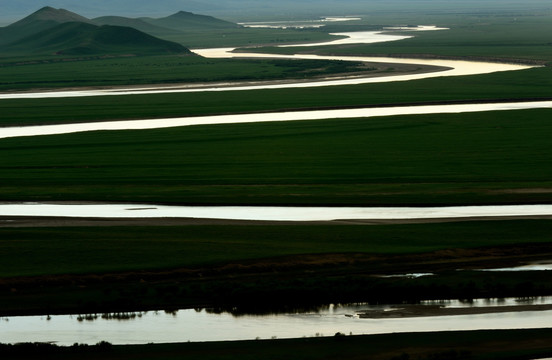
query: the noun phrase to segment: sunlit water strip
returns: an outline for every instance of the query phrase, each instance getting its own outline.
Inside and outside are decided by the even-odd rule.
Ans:
[[[316,43],[299,44],[281,45],[277,47],[296,47],[319,46],[353,44],[362,43],[360,44],[396,41],[414,37],[410,35],[400,35],[385,33],[378,31],[364,31],[360,32],[336,33],[332,33],[329,35],[342,36],[346,38]]]
[[[0,139],[5,138],[26,136],[49,135],[102,130],[131,130],[165,128],[198,125],[231,124],[265,122],[332,119],[365,118],[381,116],[428,114],[447,113],[455,113],[525,109],[552,108],[552,101],[538,101],[534,102],[497,103],[477,104],[409,106],[372,108],[346,109],[263,113],[223,115],[139,120],[51,125],[0,128]]]
[[[0,216],[46,216],[69,217],[124,218],[196,218],[267,221],[317,221],[352,220],[421,219],[485,217],[520,216],[543,216],[552,215],[552,205],[520,205],[486,206],[423,207],[316,207],[218,206],[181,206],[122,204],[60,204],[38,203],[5,203],[0,205]]]
[[[215,49],[193,49],[195,53],[208,58],[270,58],[293,59],[332,60],[363,62],[368,62],[427,65],[448,68],[442,71],[407,75],[394,75],[375,77],[367,71],[367,77],[360,77],[314,80],[309,81],[273,83],[268,82],[248,85],[234,85],[230,84],[202,87],[177,86],[147,87],[140,88],[98,89],[62,91],[30,92],[8,93],[0,94],[0,99],[50,98],[80,97],[118,95],[130,95],[168,93],[203,92],[236,91],[270,89],[298,88],[376,83],[395,81],[405,81],[444,76],[454,76],[484,74],[501,71],[524,70],[535,66],[527,65],[435,59],[416,59],[381,57],[349,56],[327,56],[298,54],[292,55],[281,55],[254,53],[233,53],[234,48],[217,48]],[[369,43],[398,40],[405,37],[374,32],[352,32],[338,34],[350,37],[344,40],[336,40],[342,42]]]
[[[0,342],[6,343],[25,342],[54,342],[61,345],[70,345],[76,342],[80,343],[93,344],[103,340],[116,344],[134,344],[200,341],[243,340],[278,338],[290,338],[324,336],[331,336],[338,332],[346,334],[374,334],[404,332],[493,329],[548,328],[552,322],[552,311],[528,311],[490,314],[404,318],[362,319],[355,314],[368,310],[383,310],[390,306],[372,306],[365,304],[335,306],[331,304],[316,311],[296,312],[282,314],[234,316],[228,313],[219,314],[203,310],[181,310],[174,313],[156,312],[148,312],[129,320],[107,320],[100,317],[94,320],[78,320],[78,315],[48,316],[32,316],[0,318]],[[496,306],[502,303],[495,301],[486,302],[482,300],[480,304],[476,303],[469,304],[454,302],[438,302],[448,307]],[[548,298],[536,298],[530,304],[538,305],[551,303]],[[426,306],[436,303],[427,301]]]

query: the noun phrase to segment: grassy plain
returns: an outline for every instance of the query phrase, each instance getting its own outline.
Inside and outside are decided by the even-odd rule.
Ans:
[[[0,197],[3,201],[46,201],[69,200],[154,202],[200,204],[252,204],[409,205],[536,203],[552,202],[550,109],[466,114],[409,116],[367,119],[197,127],[142,131],[103,132],[1,140]],[[225,304],[260,300],[320,302],[331,300],[402,299],[396,294],[432,297],[507,296],[551,294],[549,273],[489,274],[452,271],[465,261],[465,251],[482,263],[508,263],[549,254],[549,220],[379,226],[238,226],[0,229],[0,309],[5,312],[30,313],[193,306],[217,300]],[[275,91],[209,93],[0,101],[2,126],[242,112],[408,103],[552,98],[550,66],[518,72],[359,86]],[[295,353],[298,358],[367,357],[389,359],[407,353],[424,358],[452,358],[449,349],[480,349],[472,341],[491,341],[481,358],[527,358],[550,354],[549,330],[530,331],[390,335],[386,337],[347,337],[344,348],[329,339],[299,339],[286,342],[225,343],[113,348],[131,358],[174,358],[189,350],[194,357],[259,358],[286,358]],[[552,57],[547,40],[548,18],[537,16],[533,27],[528,16],[519,19],[477,16],[445,32],[417,33],[418,38],[390,44],[317,49],[329,53],[383,54],[455,57],[459,56],[550,61]],[[145,58],[125,60],[115,59],[68,64],[78,73],[80,65],[106,66],[103,80],[108,80],[125,64],[136,64],[113,81],[123,85],[132,74],[140,75],[140,82],[200,81],[185,71],[177,76],[156,73]],[[6,78],[18,71],[17,87],[49,86],[54,77],[62,87],[70,76],[60,75],[57,63],[0,68]],[[213,75],[200,62],[195,69],[207,80],[219,80],[246,76],[250,62],[219,61]],[[373,279],[373,273],[421,270],[443,270],[439,276],[410,281]],[[270,61],[255,66],[264,79],[278,77],[287,72]],[[233,37],[234,44],[250,41],[238,34],[215,40],[217,45]],[[32,83],[35,70],[48,68],[53,73]],[[401,352],[389,352],[378,345],[386,344],[395,350],[397,342],[405,345]],[[107,85],[88,76],[81,84]],[[163,57],[154,63],[175,64]],[[507,347],[512,345],[528,344],[524,349]]]
[[[404,116],[346,120],[302,121],[283,123],[199,126],[139,131],[94,132],[40,137],[4,139],[0,144],[3,156],[0,162],[0,198],[9,201],[49,201],[66,200],[176,203],[181,204],[247,204],[407,205],[544,203],[552,201],[550,155],[551,109]]]
[[[485,272],[468,270],[475,268],[512,266],[519,263],[550,259],[551,253],[549,228],[551,220],[518,220],[514,221],[469,221],[453,223],[386,225],[379,226],[326,224],[314,225],[238,225],[117,227],[2,228],[0,246],[0,315],[110,312],[188,308],[205,306],[231,310],[236,313],[274,311],[335,303],[360,302],[392,303],[413,302],[425,299],[499,297],[548,295],[552,293],[552,275],[547,271],[519,272]],[[383,278],[377,275],[402,274],[412,272],[432,273],[436,275],[414,279],[397,277]]]
[[[335,39],[340,37],[330,35],[324,32],[313,31],[309,29],[273,29],[251,28],[236,28],[232,29],[216,30],[211,31],[204,29],[197,31],[189,31],[179,34],[168,34],[162,38],[179,43],[189,48],[205,48],[228,47],[247,46],[263,44],[268,45],[275,45],[298,42],[321,42]]]
[[[352,107],[408,103],[412,104],[421,103],[465,101],[491,101],[499,99],[522,100],[547,99],[552,98],[552,68],[544,67],[520,71],[506,72],[475,76],[434,78],[412,82],[395,82],[350,86],[337,86],[303,89],[268,90],[188,93],[184,94],[161,94],[75,98],[28,99],[4,100],[0,101],[0,126],[7,126],[58,123],[66,123],[123,119],[156,118],[264,111],[276,111],[284,109],[304,109],[342,107]],[[242,66],[240,62],[231,64]],[[270,63],[261,66],[271,67]]]
[[[447,249],[463,249],[531,244],[549,243],[552,236],[549,231],[551,220],[519,220],[515,221],[485,221],[427,224],[412,224],[377,226],[351,225],[273,225],[265,226],[245,225],[142,227],[0,228],[0,277],[106,273],[137,270],[162,270],[184,267],[189,268],[215,266],[228,263],[299,255],[336,254],[401,255],[429,253]],[[21,254],[14,258],[13,253]]]
[[[79,56],[22,58],[8,58],[0,59],[0,90],[18,90],[38,88],[47,89],[65,87],[109,86],[206,82],[267,80],[312,77],[363,71],[374,69],[358,63],[331,61],[304,61],[227,59],[208,59],[196,56],[165,55],[161,56],[117,57],[102,56],[94,57]]]

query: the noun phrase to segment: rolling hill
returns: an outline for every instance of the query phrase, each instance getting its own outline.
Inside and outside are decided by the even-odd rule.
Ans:
[[[3,52],[14,54],[42,54],[75,55],[120,54],[144,55],[151,54],[192,54],[188,49],[179,44],[159,39],[129,27],[111,26],[107,25],[99,26],[82,22],[66,22],[49,29],[22,39],[2,48]]]
[[[179,30],[180,31],[187,31],[211,29],[228,29],[241,27],[240,25],[227,21],[215,18],[211,16],[195,14],[190,12],[180,11],[172,15],[162,18],[152,19],[154,18],[142,18],[140,19],[146,22],[161,27]]]
[[[37,33],[44,31],[57,25],[69,22],[73,22],[92,23],[89,19],[64,9],[55,9],[51,7],[44,7],[30,15],[6,27],[0,29],[0,45],[11,43]]]
[[[44,7],[30,15],[6,27],[0,27],[0,55],[57,54],[116,54],[127,53],[131,54],[170,53],[190,53],[189,50],[179,44],[169,41],[174,39],[178,41],[183,35],[194,36],[189,34],[207,30],[218,31],[228,29],[242,28],[240,25],[209,16],[182,11],[163,18],[131,18],[119,16],[106,16],[90,19],[67,10]]]
[[[172,29],[162,27],[154,25],[143,20],[119,16],[103,16],[96,18],[92,19],[92,22],[97,25],[105,25],[120,26],[131,27],[140,31],[156,36],[168,35],[173,34],[178,34],[182,32]]]

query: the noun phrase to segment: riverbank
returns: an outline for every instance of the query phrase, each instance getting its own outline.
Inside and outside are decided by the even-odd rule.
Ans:
[[[383,310],[370,310],[362,312],[358,314],[359,318],[366,319],[384,319],[399,318],[455,316],[489,314],[536,311],[545,311],[552,310],[552,304],[543,304],[541,305],[525,305],[503,306],[476,307],[456,308],[450,308],[437,305],[402,305],[396,306]]]
[[[478,216],[458,218],[441,217],[422,219],[350,219],[322,221],[268,221],[198,218],[172,218],[168,217],[156,218],[111,218],[89,217],[82,218],[70,217],[42,216],[0,216],[0,228],[80,227],[93,227],[130,226],[134,227],[169,226],[236,225],[246,226],[287,225],[309,226],[314,225],[382,225],[405,224],[423,224],[480,221],[530,220],[552,219],[552,215],[535,215],[533,216]]]
[[[552,259],[552,249],[549,243],[549,220],[520,220],[371,226],[355,225],[220,225],[115,227],[1,228],[0,256],[4,277],[0,278],[0,316],[14,315],[115,312],[211,307],[241,311],[274,311],[282,307],[305,306],[332,303],[371,302],[388,304],[435,299],[541,296],[552,294],[552,274],[548,271],[481,272],[476,269],[513,267]],[[409,273],[433,274],[413,279]],[[15,259],[13,253],[22,254]]]
[[[4,359],[35,358],[39,356],[43,359],[99,359],[166,360],[178,358],[191,358],[199,360],[224,359],[254,360],[259,359],[272,360],[291,359],[289,360],[348,359],[398,360],[408,359],[433,360],[460,360],[465,359],[476,360],[491,359],[528,360],[552,356],[552,347],[549,342],[552,337],[552,329],[525,330],[450,331],[446,332],[412,333],[360,336],[344,334],[328,337],[321,337],[279,340],[261,340],[226,342],[186,343],[115,346],[105,343],[90,347],[83,346],[61,347],[45,344],[40,345],[24,344],[14,346],[0,345],[0,353]]]
[[[306,78],[293,77],[278,79],[254,80],[244,80],[234,79],[230,81],[195,81],[176,83],[175,82],[121,85],[86,86],[27,88],[0,90],[0,99],[27,98],[36,98],[59,97],[59,93],[78,95],[92,95],[96,93],[106,95],[115,94],[119,92],[129,92],[138,95],[142,92],[150,94],[154,91],[161,93],[181,90],[198,91],[216,88],[231,90],[235,87],[247,87],[252,86],[261,88],[265,86],[306,83],[322,81],[336,81],[357,78],[391,77],[395,75],[408,75],[430,73],[451,70],[447,67],[418,64],[411,64],[368,62],[363,62],[359,69],[320,76],[310,76]]]

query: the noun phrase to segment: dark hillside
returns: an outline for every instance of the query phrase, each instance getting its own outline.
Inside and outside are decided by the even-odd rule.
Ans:
[[[147,22],[140,19],[135,19],[126,17],[116,16],[104,16],[92,19],[92,22],[97,25],[106,25],[119,26],[130,27],[154,36],[170,34],[178,34],[181,32],[176,30],[157,26]]]
[[[159,39],[129,27],[111,26],[100,26],[79,22],[68,22],[56,26],[46,31],[27,37],[5,47],[3,52],[18,54],[68,54],[72,55],[127,54],[137,55],[152,54],[192,54],[189,50],[179,44]]]
[[[6,27],[0,29],[0,44],[8,44],[51,28],[63,23],[72,22],[90,23],[90,20],[75,13],[62,9],[55,9],[51,7],[44,7],[28,16]]]
[[[58,23],[71,22],[90,22],[90,20],[85,17],[64,9],[55,9],[51,7],[44,7],[35,12],[28,16],[10,25],[9,27],[19,27],[24,26],[37,21],[50,21]]]
[[[155,19],[149,18],[141,18],[147,22],[159,26],[183,31],[205,29],[227,29],[241,27],[234,23],[226,21],[205,15],[200,15],[189,12],[181,11],[167,17]]]

